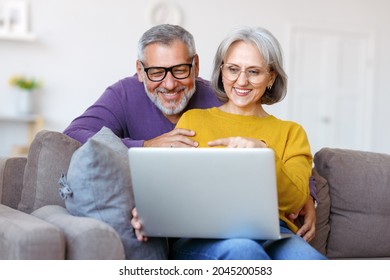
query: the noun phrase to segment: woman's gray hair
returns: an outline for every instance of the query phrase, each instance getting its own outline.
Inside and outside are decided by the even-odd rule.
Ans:
[[[248,27],[244,27],[234,31],[223,40],[219,46],[214,59],[214,63],[212,75],[212,85],[217,97],[221,102],[225,103],[229,100],[224,89],[222,81],[221,66],[224,62],[227,53],[232,44],[239,41],[249,42],[257,47],[265,62],[269,69],[272,70],[276,74],[276,78],[271,89],[266,89],[266,90],[260,101],[263,104],[271,105],[280,101],[285,97],[287,90],[287,75],[283,68],[283,60],[281,46],[277,39],[266,29],[260,27],[254,28]]]
[[[181,41],[186,44],[188,48],[189,56],[192,57],[196,54],[195,42],[192,34],[180,26],[176,25],[166,24],[162,24],[153,27],[148,30],[143,34],[138,43],[138,60],[143,61],[144,57],[144,51],[146,47],[150,44],[156,43],[161,44],[168,46],[177,40]]]

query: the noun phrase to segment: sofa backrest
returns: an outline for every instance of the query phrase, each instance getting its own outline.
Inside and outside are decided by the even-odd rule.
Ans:
[[[38,133],[31,144],[27,158],[27,163],[25,169],[23,180],[23,189],[21,195],[21,199],[17,209],[27,213],[30,213],[39,208],[46,205],[56,205],[65,206],[64,202],[61,198],[58,192],[60,186],[58,182],[62,174],[67,172],[70,160],[75,150],[81,146],[79,142],[59,132],[44,130]]]
[[[14,209],[16,209],[21,198],[21,194],[23,186],[23,176],[25,167],[27,160],[25,157],[7,157],[5,158],[0,158],[0,204],[8,206]]]
[[[390,213],[390,155],[377,153],[342,149],[324,148],[315,154],[314,159],[315,167],[319,174],[329,183],[330,205],[329,223],[330,227],[327,243],[327,256],[331,258],[377,258],[390,257],[390,225],[389,221]]]

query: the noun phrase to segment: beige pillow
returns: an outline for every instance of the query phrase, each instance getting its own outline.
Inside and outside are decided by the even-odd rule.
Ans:
[[[31,145],[28,155],[24,176],[23,187],[21,198],[18,209],[26,213],[30,213],[39,208],[46,205],[56,205],[65,206],[64,202],[60,197],[58,193],[59,186],[58,181],[62,173],[66,173],[72,156],[74,151],[82,145],[78,142],[62,133],[58,132],[43,130],[37,134]]]

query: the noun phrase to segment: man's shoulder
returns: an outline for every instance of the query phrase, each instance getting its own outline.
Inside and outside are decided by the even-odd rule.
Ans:
[[[202,95],[202,99],[216,99],[214,91],[211,85],[211,82],[202,78],[198,77],[196,79],[196,92],[198,92],[201,97]]]
[[[114,103],[116,99],[117,104],[119,102],[123,103],[124,102],[129,102],[126,104],[136,104],[140,105],[140,102],[145,99],[149,99],[145,93],[145,89],[142,82],[139,81],[136,75],[132,76],[125,77],[108,86],[102,96],[105,102]]]
[[[196,79],[196,83],[197,87],[201,87],[203,88],[211,91],[212,89],[210,81],[204,79],[200,77],[197,77]]]
[[[114,87],[123,87],[124,89],[129,88],[136,88],[138,87],[143,88],[143,84],[139,81],[137,75],[135,74],[136,75],[126,77],[119,80],[111,86]]]
[[[208,108],[219,105],[219,102],[216,97],[209,81],[206,80],[199,77],[196,80],[196,91],[191,100],[187,109],[200,108]]]

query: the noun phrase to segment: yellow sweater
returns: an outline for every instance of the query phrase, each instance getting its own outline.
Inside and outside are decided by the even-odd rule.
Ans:
[[[224,112],[217,108],[209,109],[196,109],[190,110],[183,114],[176,126],[178,128],[183,128],[195,130],[196,135],[192,138],[199,143],[199,147],[208,147],[207,143],[212,140],[229,137],[239,136],[259,139],[267,143],[268,146],[274,150],[276,167],[279,209],[279,216],[281,220],[285,221],[290,229],[295,233],[298,228],[294,223],[285,217],[285,213],[292,213],[302,208],[308,198],[309,192],[309,178],[311,174],[312,166],[312,156],[310,150],[310,146],[305,131],[299,124],[289,121],[284,121],[271,116],[261,118],[253,116],[243,116]]]

